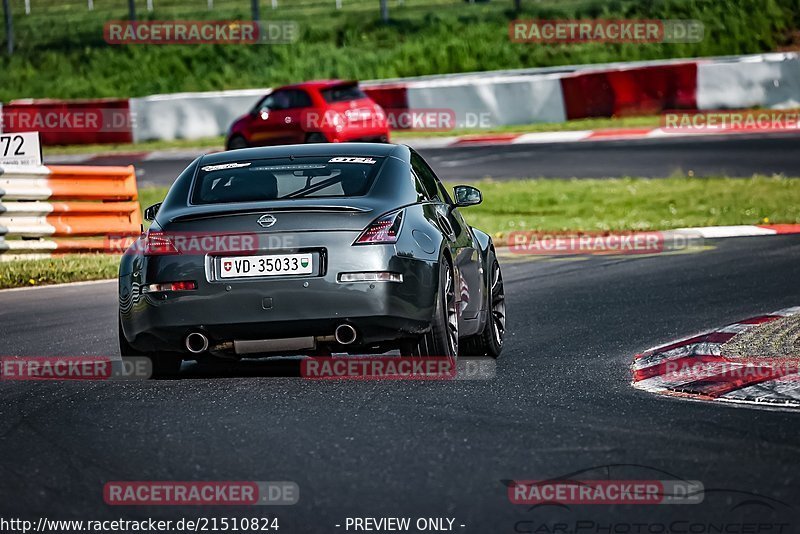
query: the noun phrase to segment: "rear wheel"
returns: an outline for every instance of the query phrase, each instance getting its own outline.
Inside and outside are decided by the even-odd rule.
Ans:
[[[306,143],[326,143],[328,142],[324,135],[320,133],[309,133],[306,137]]]
[[[485,324],[483,331],[475,336],[465,339],[462,345],[464,349],[463,354],[482,356],[486,355],[496,358],[500,355],[504,343],[506,316],[505,298],[502,275],[499,264],[494,253],[490,251],[487,262],[490,266],[490,292]]]
[[[123,360],[128,359],[146,357],[150,359],[152,367],[152,371],[151,378],[167,378],[176,376],[179,372],[182,361],[182,357],[178,354],[170,353],[157,353],[140,351],[131,346],[125,337],[122,328],[120,318],[118,326],[118,334],[120,353]]]
[[[454,277],[452,267],[448,259],[441,261],[436,303],[434,314],[429,331],[417,340],[406,344],[401,350],[402,355],[413,356],[435,356],[453,358],[457,358],[459,346],[458,309],[456,298]]]
[[[237,135],[237,136],[232,137],[229,141],[227,145],[227,150],[232,150],[246,148],[249,146],[246,140],[241,136]]]

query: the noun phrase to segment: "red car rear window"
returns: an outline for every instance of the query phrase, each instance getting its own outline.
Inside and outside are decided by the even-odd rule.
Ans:
[[[366,94],[355,84],[346,84],[348,85],[335,86],[321,91],[321,93],[326,102],[330,103],[343,102],[363,99],[367,98]]]

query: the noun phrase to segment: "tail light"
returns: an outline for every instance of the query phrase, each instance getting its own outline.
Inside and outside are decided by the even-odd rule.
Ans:
[[[403,216],[403,210],[391,212],[384,215],[372,222],[361,234],[357,239],[354,244],[388,244],[396,242],[401,229]]]
[[[152,284],[145,286],[146,292],[183,291],[197,290],[197,283],[194,281],[180,281],[178,282],[163,283],[157,284]]]
[[[143,239],[143,255],[148,256],[173,255],[181,254],[168,235],[162,232],[148,232]]]

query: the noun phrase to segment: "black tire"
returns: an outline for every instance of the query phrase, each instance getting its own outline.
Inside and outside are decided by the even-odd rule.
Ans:
[[[457,359],[459,347],[458,330],[458,304],[455,298],[455,282],[453,270],[449,260],[445,259],[440,263],[439,282],[435,307],[430,330],[414,342],[406,344],[401,350],[401,354],[408,356],[436,356]]]
[[[181,355],[173,353],[155,353],[139,351],[130,345],[123,333],[120,318],[118,326],[118,336],[121,359],[146,357],[150,359],[152,367],[151,379],[162,378],[169,378],[177,376],[181,367],[182,359]]]
[[[326,137],[323,134],[314,132],[316,133],[311,133],[307,134],[305,143],[327,143],[328,141]]]
[[[244,137],[238,135],[231,138],[227,143],[226,150],[233,150],[247,148],[249,147],[249,145]]]
[[[505,299],[502,275],[499,264],[493,251],[490,251],[487,260],[490,269],[488,302],[487,305],[485,326],[481,333],[462,340],[462,354],[467,355],[499,357],[504,344],[506,314]]]

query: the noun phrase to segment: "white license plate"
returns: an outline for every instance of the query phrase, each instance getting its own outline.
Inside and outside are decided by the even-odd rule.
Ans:
[[[223,257],[220,261],[220,278],[260,277],[265,276],[294,275],[313,274],[312,253],[302,254],[268,255],[231,257]]]

